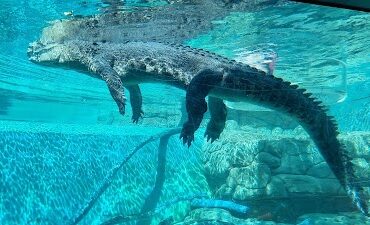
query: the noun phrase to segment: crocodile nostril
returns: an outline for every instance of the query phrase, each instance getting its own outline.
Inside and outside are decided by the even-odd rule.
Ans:
[[[45,46],[44,44],[38,41],[36,41],[31,43],[30,43],[27,49],[27,56],[30,58],[35,56],[35,54],[40,52]]]
[[[31,57],[33,52],[33,49],[30,45],[27,50],[27,56],[30,58]]]

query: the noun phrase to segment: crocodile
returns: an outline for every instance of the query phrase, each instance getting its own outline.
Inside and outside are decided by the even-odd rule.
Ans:
[[[199,127],[207,108],[206,96],[211,116],[204,135],[213,140],[218,138],[225,126],[226,116],[226,107],[222,100],[233,101],[247,101],[282,112],[296,119],[311,137],[336,177],[361,212],[368,215],[368,208],[362,188],[354,175],[354,167],[346,149],[338,140],[338,129],[333,117],[327,115],[327,110],[320,101],[311,96],[306,90],[277,77],[268,75],[264,72],[252,67],[203,50],[181,45],[157,42],[126,42],[122,43],[100,42],[94,42],[76,40],[57,43],[51,43],[47,44],[37,41],[30,44],[28,50],[29,59],[33,62],[50,66],[60,66],[83,71],[93,77],[104,80],[121,114],[125,115],[125,100],[124,87],[134,93],[140,83],[164,83],[181,89],[186,90],[186,102],[187,120],[183,125],[180,137],[189,147],[194,139],[194,133]],[[141,93],[131,95],[132,100],[133,120],[141,114]]]

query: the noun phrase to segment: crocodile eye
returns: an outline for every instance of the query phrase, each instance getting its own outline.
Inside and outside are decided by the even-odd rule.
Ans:
[[[143,62],[144,60],[144,64],[145,63],[149,64],[151,61],[152,60],[148,57],[144,58]]]
[[[139,69],[145,71],[146,70],[146,66],[145,63],[140,63],[139,65]]]
[[[154,60],[151,60],[149,63],[150,66],[155,66],[156,64]]]

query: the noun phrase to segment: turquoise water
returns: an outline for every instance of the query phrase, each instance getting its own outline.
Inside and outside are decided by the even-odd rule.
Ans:
[[[205,124],[197,131],[195,144],[189,148],[183,146],[176,134],[170,138],[167,146],[161,148],[159,137],[142,147],[117,173],[113,172],[126,156],[145,140],[178,125],[180,121],[185,92],[162,84],[141,84],[144,101],[144,118],[136,125],[131,123],[130,109],[124,117],[120,115],[104,83],[77,71],[46,67],[32,63],[27,58],[27,45],[40,37],[42,29],[57,19],[71,20],[70,12],[77,17],[121,11],[141,11],[166,5],[166,1],[152,1],[146,2],[126,1],[125,5],[113,6],[103,1],[18,1],[2,0],[0,17],[0,224],[70,224],[82,214],[80,224],[120,223],[125,224],[157,224],[166,218],[173,217],[173,224],[181,224],[187,217],[187,224],[237,224],[274,224],[280,222],[287,224],[331,224],[338,219],[340,224],[369,224],[358,212],[346,217],[337,213],[355,210],[343,193],[333,194],[338,189],[336,181],[320,175],[329,169],[315,167],[321,164],[316,148],[298,125],[290,119],[267,109],[249,105],[239,106],[244,110],[236,110],[237,106],[230,105],[227,127],[219,141],[211,144],[205,142],[203,136]],[[254,59],[272,53],[277,55],[274,75],[298,84],[308,90],[325,103],[337,122],[347,147],[353,151],[358,171],[367,191],[369,186],[370,159],[370,14],[366,13],[283,1],[276,5],[268,4],[241,10],[226,10],[212,20],[212,27],[182,42],[195,48],[202,48],[240,62],[260,64]],[[253,211],[249,216],[225,215],[218,211],[202,213],[211,217],[206,220],[199,214],[191,214],[190,199],[195,196],[223,199],[252,207]],[[267,161],[249,162],[248,150],[259,158],[262,152],[270,152],[273,148],[292,154],[279,153],[277,159],[269,156]],[[158,184],[160,169],[156,162],[165,159],[165,183]],[[259,173],[244,171],[251,164],[268,164],[269,169],[258,168]],[[308,175],[322,180],[323,186],[310,186]],[[93,203],[89,202],[108,181],[112,182]],[[92,204],[86,215],[82,213],[86,205]],[[169,20],[163,26],[174,26],[176,22]],[[269,177],[264,181],[262,172],[268,170]],[[327,223],[311,223],[327,217]],[[252,184],[248,187],[238,183],[242,181]],[[231,195],[224,190],[234,187]],[[290,170],[295,178],[285,176]],[[285,190],[271,190],[284,185]],[[235,188],[231,183],[233,179],[238,180]],[[306,160],[316,166],[305,166]],[[210,216],[218,212],[220,218]],[[263,150],[263,145],[272,147]],[[238,172],[243,175],[229,175]],[[276,160],[280,166],[275,168]]]

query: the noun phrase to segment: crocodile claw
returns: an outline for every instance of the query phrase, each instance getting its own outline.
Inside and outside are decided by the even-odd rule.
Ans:
[[[208,138],[207,139],[207,143],[210,140],[212,144],[215,140],[219,139],[220,135],[222,132],[224,127],[223,126],[219,126],[218,124],[211,120],[208,124],[205,132],[204,137]]]
[[[119,112],[121,115],[125,115],[125,104],[119,104],[118,109],[119,107]]]
[[[141,109],[140,113],[136,114],[133,114],[132,117],[132,122],[137,124],[140,118],[143,118],[143,115],[144,113]]]
[[[194,135],[185,135],[181,134],[180,137],[181,140],[182,138],[184,146],[186,143],[188,147],[190,147],[192,142],[194,139]]]
[[[205,138],[206,136],[207,142],[211,141],[212,144],[215,140],[219,139],[220,135],[219,133],[210,131],[208,130],[207,129],[204,135]]]
[[[184,146],[186,143],[188,147],[190,147],[193,140],[194,142],[194,132],[187,126],[185,124],[182,130],[180,136],[180,138],[181,140],[182,138]]]

